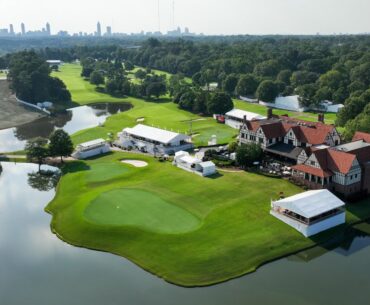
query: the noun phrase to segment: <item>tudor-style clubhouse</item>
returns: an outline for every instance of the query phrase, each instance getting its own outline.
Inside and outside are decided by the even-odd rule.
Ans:
[[[325,124],[323,115],[319,114],[319,122],[311,122],[288,117],[289,116],[277,116],[272,114],[272,109],[268,109],[268,118],[265,120],[247,120],[246,117],[242,126],[241,126],[239,138],[240,144],[253,142],[259,143],[265,152],[279,157],[293,161],[297,160],[299,155],[306,147],[319,146],[323,145],[328,146],[335,146],[341,144],[341,139],[339,134],[334,125]]]
[[[277,218],[299,231],[306,237],[314,235],[339,225],[345,223],[345,203],[327,190],[312,190],[283,199],[276,201],[272,201],[270,214]]]
[[[191,137],[186,135],[141,124],[139,124],[132,128],[125,128],[122,132],[118,134],[119,139],[117,145],[127,149],[132,149],[151,154],[166,154],[173,155],[178,151],[191,149],[194,147],[191,141]]]

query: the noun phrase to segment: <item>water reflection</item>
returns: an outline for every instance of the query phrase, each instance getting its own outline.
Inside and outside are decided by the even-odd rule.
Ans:
[[[121,257],[71,246],[59,240],[50,230],[50,216],[44,212],[44,207],[55,195],[54,189],[40,191],[29,185],[29,174],[37,171],[37,165],[26,164],[2,163],[4,170],[0,177],[0,304],[13,305],[65,305],[69,304],[88,305],[115,305],[119,304],[140,305],[220,305],[229,304],[242,305],[246,304],[327,305],[367,304],[370,297],[370,246],[370,224],[360,224],[339,239],[337,245],[316,247],[300,254],[289,257],[264,266],[255,273],[212,287],[186,289],[169,284],[150,274]],[[74,170],[88,170],[82,163]],[[43,170],[55,170],[51,167],[43,166]]]
[[[31,172],[27,174],[28,178],[28,185],[34,189],[35,189],[41,192],[46,192],[56,188],[58,182],[60,177],[60,172],[58,171],[52,170],[54,171],[48,170],[42,170],[39,172],[40,171],[35,172]]]
[[[107,118],[108,117],[119,112],[128,111],[132,106],[128,103],[100,103],[89,106],[83,106],[70,109],[51,117],[45,117],[35,121],[16,128],[11,128],[3,130],[0,130],[0,152],[10,152],[24,149],[27,140],[37,137],[43,137],[47,138],[56,128],[62,128],[70,134],[85,129],[98,126],[104,123]]]

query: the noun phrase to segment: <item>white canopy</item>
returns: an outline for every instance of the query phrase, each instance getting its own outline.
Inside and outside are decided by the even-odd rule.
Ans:
[[[167,144],[176,140],[178,141],[187,140],[190,138],[186,135],[177,133],[170,131],[165,130],[141,124],[139,124],[132,128],[125,128],[123,131],[131,135],[158,142],[165,144]]]
[[[211,161],[205,161],[207,162],[202,162],[198,165],[201,166],[203,168],[214,168],[215,166],[215,164]]]
[[[93,140],[88,142],[82,143],[78,145],[79,147],[86,148],[93,146],[96,146],[106,144],[106,141],[105,140],[100,138],[100,139]]]
[[[294,196],[279,200],[280,201],[273,202],[273,205],[286,209],[293,212],[306,218],[311,218],[322,214],[340,207],[345,206],[345,203],[329,191],[325,189],[321,190],[314,190],[301,193]]]
[[[241,120],[244,119],[244,115],[248,121],[253,120],[258,120],[265,119],[267,118],[263,116],[256,113],[251,112],[238,109],[234,109],[224,114],[227,116],[237,118]]]

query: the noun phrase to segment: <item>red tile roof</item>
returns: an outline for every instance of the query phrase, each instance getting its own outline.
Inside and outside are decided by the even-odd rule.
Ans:
[[[312,145],[317,145],[325,143],[326,138],[330,132],[332,132],[335,127],[332,125],[328,125],[321,123],[309,122],[301,120],[294,119],[280,115],[279,120],[273,119],[268,120],[252,121],[247,122],[247,129],[256,132],[260,126],[268,139],[283,137],[292,129],[299,142],[308,143]]]
[[[327,161],[328,167],[330,170],[346,174],[349,172],[352,167],[353,163],[356,158],[356,155],[332,149],[327,149],[328,155]]]
[[[306,165],[304,164],[300,164],[293,166],[292,169],[317,176],[323,178],[329,177],[333,175],[333,173],[329,170],[324,170]]]
[[[368,143],[370,143],[370,135],[369,133],[361,132],[356,132],[354,136],[353,137],[352,141],[354,142],[357,141],[362,140]]]

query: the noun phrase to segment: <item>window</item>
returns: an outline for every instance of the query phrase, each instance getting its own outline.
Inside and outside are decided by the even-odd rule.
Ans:
[[[310,165],[313,166],[317,165],[316,164],[315,161],[310,161]]]
[[[358,176],[358,174],[355,174],[355,178],[359,177]]]

